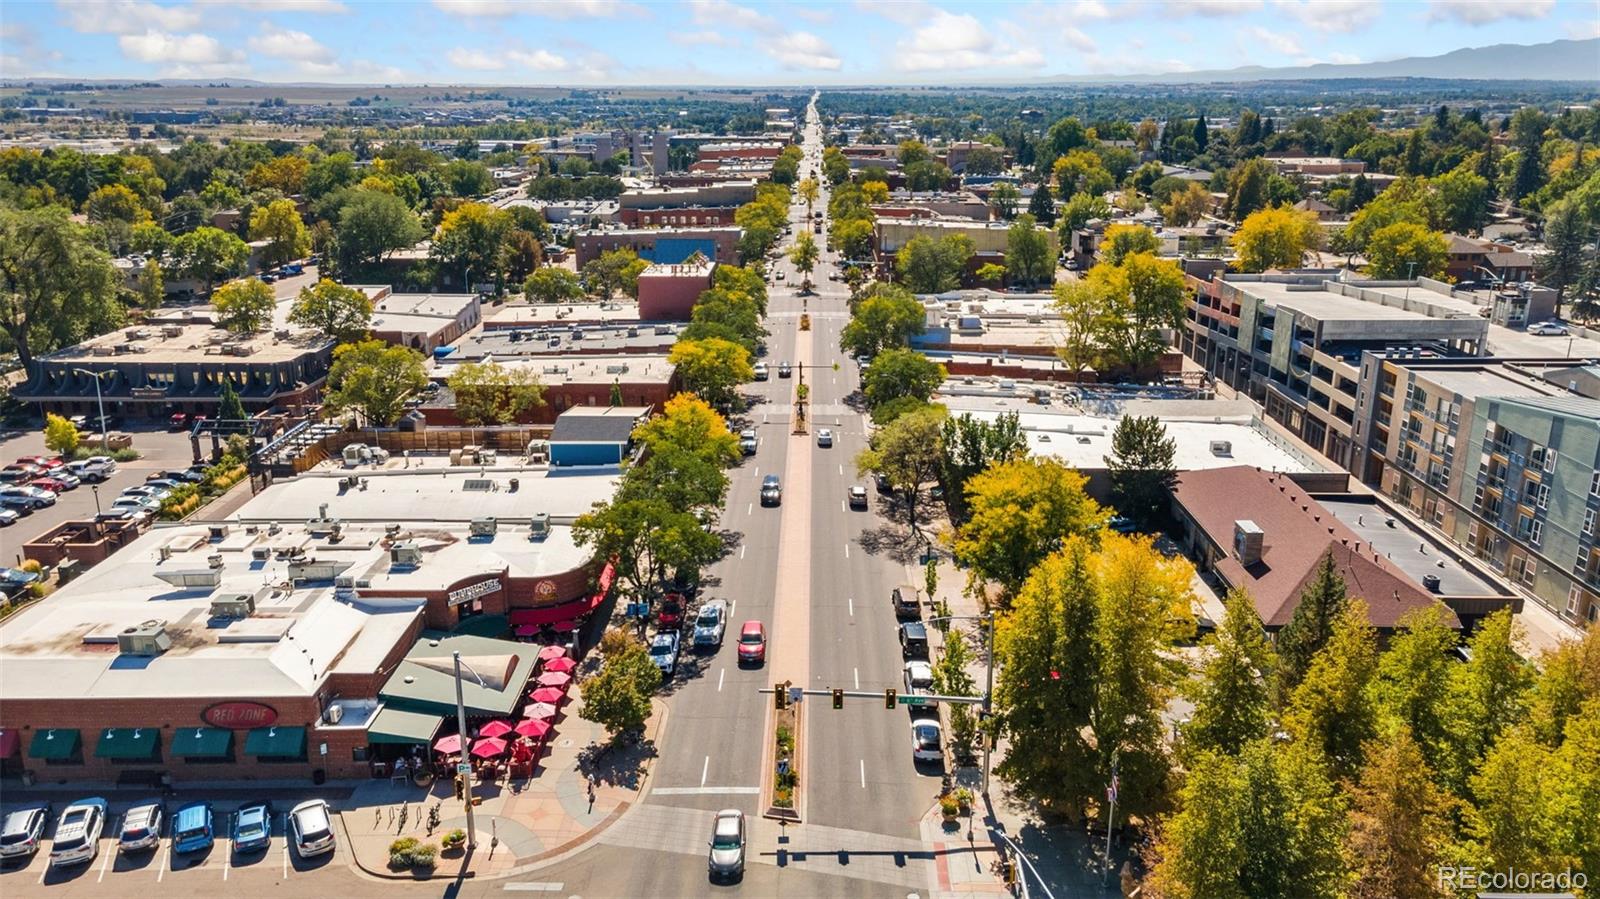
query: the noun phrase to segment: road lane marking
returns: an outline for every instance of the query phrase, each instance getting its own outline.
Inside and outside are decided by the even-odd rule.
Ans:
[[[224,866],[222,871],[224,882],[228,879],[231,860],[231,850],[225,848],[224,853]]]
[[[842,463],[839,466],[839,473],[842,477],[844,475]]]
[[[504,884],[503,890],[510,891],[553,892],[560,892],[565,884],[561,882],[512,882]]]
[[[97,881],[102,883],[107,869],[110,865],[116,851],[114,850],[104,853],[105,857]]]
[[[160,857],[159,862],[157,882],[162,882],[170,858],[171,848],[169,843],[168,853],[158,853]]]
[[[742,544],[740,550],[740,560],[744,559],[746,550],[746,546]]]
[[[854,687],[857,691],[860,689],[859,672],[858,668],[853,668],[854,683]]]
[[[731,620],[734,616],[737,604],[737,599],[731,601],[729,608],[728,617]]]
[[[753,503],[749,503],[751,504],[747,504],[747,515],[753,514]]]
[[[845,556],[848,560],[849,556],[849,545],[848,541],[845,545]]]
[[[652,795],[757,795],[761,792],[759,787],[723,786],[703,786],[701,787],[665,787],[655,788],[650,791]]]
[[[704,760],[700,784],[701,788],[705,786],[709,769],[709,755],[707,755]]]
[[[849,615],[853,618],[853,597],[847,599],[849,610]]]
[[[719,673],[717,691],[721,692],[723,687],[725,672],[725,668],[719,669]]]
[[[841,500],[841,511],[848,512],[847,504],[845,500]]]
[[[861,785],[864,790],[866,787],[866,783],[864,765],[864,758],[860,762],[860,773]]]

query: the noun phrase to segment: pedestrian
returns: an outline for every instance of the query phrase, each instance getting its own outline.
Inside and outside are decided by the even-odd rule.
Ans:
[[[588,808],[589,812],[593,811],[596,798],[596,784],[597,780],[594,774],[590,773],[587,777],[587,788]]]

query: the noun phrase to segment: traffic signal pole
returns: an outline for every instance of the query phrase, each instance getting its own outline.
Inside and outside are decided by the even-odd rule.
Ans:
[[[881,702],[894,696],[900,706],[912,706],[929,705],[942,702],[971,705],[984,705],[986,697],[958,696],[935,694],[902,694],[892,688],[880,691],[841,689],[803,689],[799,691],[802,696],[856,699],[874,699]],[[756,692],[767,695],[781,695],[787,698],[795,692],[793,688],[777,685],[772,688],[761,688]],[[785,703],[778,708],[787,707]]]

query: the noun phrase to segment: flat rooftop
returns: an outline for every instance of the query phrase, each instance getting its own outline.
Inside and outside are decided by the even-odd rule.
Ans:
[[[41,359],[57,362],[160,365],[201,362],[211,359],[231,365],[242,365],[287,362],[325,347],[332,341],[319,332],[295,329],[285,333],[275,329],[244,335],[233,334],[208,322],[148,325],[118,329],[45,355]]]
[[[515,356],[490,353],[481,358],[492,356],[495,363],[510,368],[520,368],[532,371],[543,385],[549,386],[567,384],[608,384],[624,380],[630,383],[669,383],[676,370],[664,352],[640,352],[617,355]],[[451,375],[455,364],[474,360],[470,357],[453,356],[431,366],[429,373],[434,380],[447,380]]]
[[[1513,371],[1502,365],[1485,365],[1466,367],[1438,367],[1412,366],[1408,369],[1418,376],[1464,397],[1515,396],[1542,396],[1559,395],[1565,392],[1547,382]]]
[[[635,323],[639,321],[638,304],[631,302],[597,302],[593,303],[557,303],[551,304],[511,303],[500,307],[484,317],[485,327],[489,329],[527,325],[541,325],[567,327],[577,324],[589,324],[609,322],[620,323]]]
[[[1310,288],[1304,285],[1269,281],[1237,282],[1227,281],[1246,293],[1260,298],[1272,306],[1290,308],[1322,321],[1341,320],[1427,321],[1429,317],[1420,313],[1363,301],[1356,298],[1319,288]]]
[[[393,522],[417,520],[422,509],[430,522],[463,523],[484,516],[526,522],[534,513],[547,513],[557,523],[566,523],[612,497],[621,478],[616,468],[560,469],[506,465],[484,469],[463,466],[447,467],[391,457],[387,468],[320,469],[274,485],[236,510],[230,518],[240,523],[304,521],[324,515],[348,522]],[[340,478],[353,474],[365,479],[366,489],[341,488]],[[518,489],[511,490],[510,479],[518,479]]]
[[[1182,471],[1249,465],[1268,471],[1305,472],[1322,470],[1291,452],[1235,402],[1224,401],[1144,401],[1136,414],[1158,414],[1177,445],[1176,467]],[[1084,469],[1104,469],[1104,457],[1111,452],[1111,436],[1120,418],[1089,414],[1065,405],[1040,406],[1023,397],[940,395],[952,414],[970,413],[979,420],[993,421],[1006,412],[1016,412],[1032,454],[1054,457],[1071,466]],[[1226,455],[1212,452],[1213,441],[1227,441],[1230,445]],[[1209,409],[1217,414],[1203,415]]]
[[[1355,496],[1331,497],[1316,494],[1316,501],[1404,573],[1420,584],[1425,576],[1432,575],[1440,578],[1440,594],[1450,596],[1494,596],[1505,595],[1494,584],[1462,566],[1448,555],[1433,537],[1409,525],[1404,519],[1392,517],[1372,499]]]

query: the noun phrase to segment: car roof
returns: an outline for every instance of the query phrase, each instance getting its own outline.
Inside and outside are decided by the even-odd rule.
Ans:
[[[741,633],[747,633],[760,632],[764,630],[762,622],[758,620],[745,621],[741,628]]]
[[[677,635],[669,632],[656,633],[651,644],[652,647],[663,647],[668,646],[677,641]]]
[[[155,816],[160,814],[161,806],[157,803],[151,802],[133,806],[125,813],[125,823],[132,825],[144,825],[149,823]]]
[[[736,810],[724,810],[717,813],[714,832],[718,835],[737,835],[742,813]]]
[[[174,815],[174,822],[181,826],[199,822],[194,820],[210,812],[210,804],[203,802],[195,802],[180,807]]]
[[[921,621],[913,621],[902,623],[901,628],[907,636],[914,637],[926,637],[926,627]]]
[[[36,807],[17,809],[10,812],[4,818],[3,826],[0,826],[0,831],[7,833],[19,832],[30,827],[33,818],[44,813],[43,807]]]

